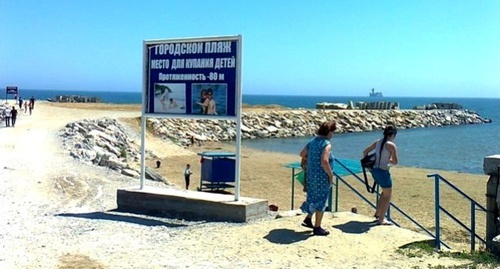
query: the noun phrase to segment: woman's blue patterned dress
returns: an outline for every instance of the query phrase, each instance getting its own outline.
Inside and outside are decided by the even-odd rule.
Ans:
[[[312,214],[316,211],[323,211],[325,210],[330,188],[328,180],[328,175],[324,170],[321,164],[321,156],[323,151],[327,145],[330,145],[330,141],[324,137],[314,137],[307,143],[307,162],[306,175],[307,197],[305,201],[300,208],[304,213]],[[333,166],[333,157],[330,153],[329,160],[330,166]]]

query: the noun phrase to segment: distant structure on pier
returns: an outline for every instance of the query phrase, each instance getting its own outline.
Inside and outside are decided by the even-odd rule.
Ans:
[[[92,97],[77,95],[59,95],[54,98],[47,98],[47,101],[51,102],[70,103],[101,103],[102,99],[99,97]]]
[[[375,92],[374,88],[372,88],[371,92],[369,94],[370,97],[383,97],[383,96],[382,92]]]

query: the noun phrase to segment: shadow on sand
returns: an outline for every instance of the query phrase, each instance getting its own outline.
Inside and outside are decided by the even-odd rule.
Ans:
[[[280,244],[289,244],[294,243],[305,240],[312,236],[312,235],[311,231],[296,231],[288,229],[274,229],[269,232],[268,235],[264,236],[264,238],[273,243]]]
[[[174,227],[172,228],[179,227],[183,227],[188,225],[174,223],[170,222],[167,218],[165,221],[161,220],[157,220],[136,216],[125,215],[121,215],[116,211],[109,211],[105,212],[101,212],[79,213],[66,213],[56,214],[56,216],[67,217],[81,218],[97,220],[105,220],[125,222],[147,226],[159,226]]]
[[[343,224],[337,225],[335,225],[332,227],[341,230],[342,232],[347,233],[358,234],[365,233],[373,227],[377,225],[377,221],[366,222],[354,221],[350,221],[348,222]]]

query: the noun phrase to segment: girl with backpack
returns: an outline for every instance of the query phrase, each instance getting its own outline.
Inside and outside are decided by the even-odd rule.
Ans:
[[[385,218],[390,202],[392,194],[392,178],[390,172],[390,167],[398,163],[397,145],[394,142],[397,132],[396,126],[390,125],[384,129],[383,138],[376,140],[363,151],[363,156],[367,156],[371,151],[375,151],[376,156],[375,163],[371,171],[371,173],[376,183],[382,187],[382,191],[375,215],[378,225],[392,225],[392,223]]]

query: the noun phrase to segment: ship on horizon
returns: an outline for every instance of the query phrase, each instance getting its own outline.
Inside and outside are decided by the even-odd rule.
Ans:
[[[369,97],[383,97],[383,96],[382,92],[375,92],[375,91],[373,87],[370,93],[369,92]]]

